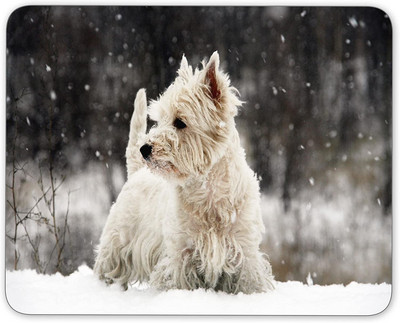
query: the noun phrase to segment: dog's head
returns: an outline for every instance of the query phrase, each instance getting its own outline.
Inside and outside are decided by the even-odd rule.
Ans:
[[[142,155],[150,169],[164,176],[185,179],[191,176],[196,176],[204,174],[223,156],[230,142],[232,132],[235,128],[234,117],[237,113],[237,107],[241,105],[237,90],[231,86],[228,76],[219,70],[219,53],[214,52],[207,64],[203,62],[204,69],[194,71],[183,55],[177,78],[157,100],[151,102],[149,108],[149,117],[158,124],[150,130],[147,136],[146,142],[140,149]]]

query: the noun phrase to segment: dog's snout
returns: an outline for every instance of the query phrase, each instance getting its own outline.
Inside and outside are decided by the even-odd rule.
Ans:
[[[140,151],[144,159],[148,159],[150,157],[152,150],[152,146],[147,144],[144,144],[140,149]]]

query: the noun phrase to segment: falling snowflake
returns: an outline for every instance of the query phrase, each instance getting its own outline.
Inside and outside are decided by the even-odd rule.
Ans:
[[[358,23],[355,17],[353,16],[351,17],[349,17],[349,21],[352,27],[355,28],[358,26]]]
[[[331,138],[335,138],[337,135],[337,131],[335,130],[331,130],[329,133],[329,137]]]
[[[57,96],[54,90],[51,90],[50,92],[50,96],[51,100],[55,101],[57,97]]]

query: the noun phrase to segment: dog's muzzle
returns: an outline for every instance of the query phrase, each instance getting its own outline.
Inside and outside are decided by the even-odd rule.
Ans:
[[[140,151],[144,159],[146,160],[150,157],[152,150],[152,146],[147,144],[144,144],[140,149]]]

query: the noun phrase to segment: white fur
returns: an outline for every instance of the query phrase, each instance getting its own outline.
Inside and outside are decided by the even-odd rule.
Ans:
[[[130,137],[127,153],[128,180],[112,208],[101,238],[94,270],[99,277],[110,282],[116,281],[126,288],[129,282],[146,281],[158,289],[182,289],[209,288],[230,293],[244,293],[263,292],[273,288],[273,278],[267,256],[258,250],[264,231],[264,226],[261,218],[259,184],[253,171],[248,167],[235,125],[234,118],[241,103],[237,97],[237,90],[230,86],[229,77],[219,70],[219,57],[216,51],[202,70],[193,70],[184,56],[176,80],[156,101],[152,101],[149,108],[149,116],[158,123],[144,136],[146,121],[145,110],[146,101],[144,90],[138,92],[131,124]],[[138,150],[143,143],[152,147],[151,155],[144,161]],[[184,129],[178,129],[173,125],[177,117],[187,125]]]

